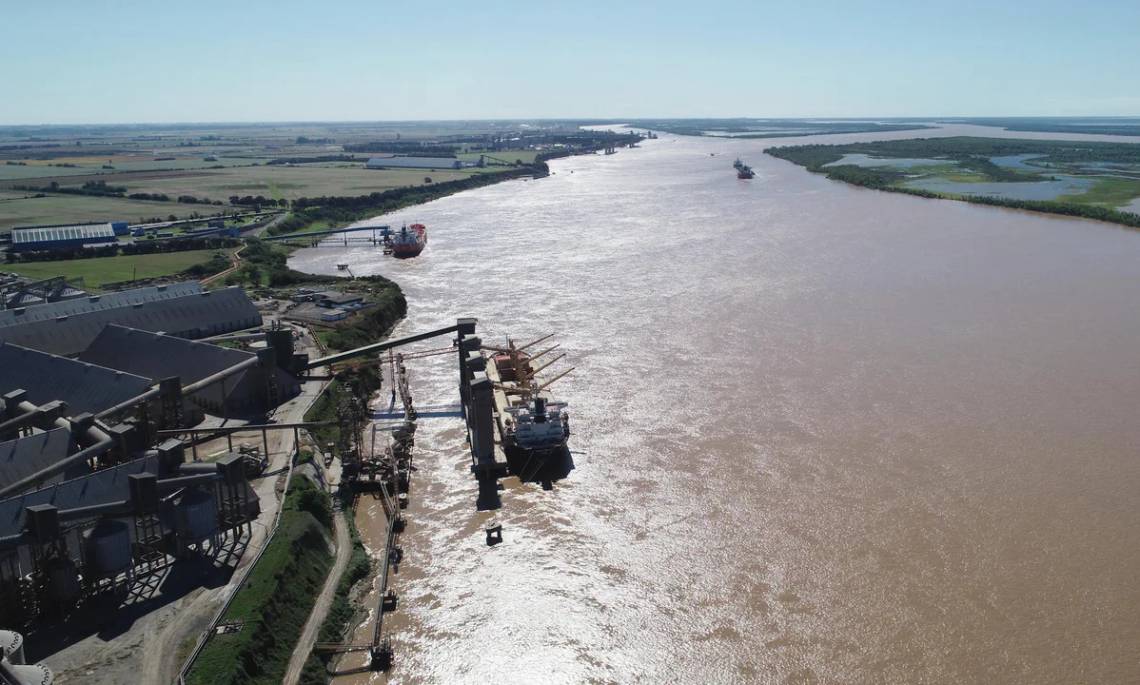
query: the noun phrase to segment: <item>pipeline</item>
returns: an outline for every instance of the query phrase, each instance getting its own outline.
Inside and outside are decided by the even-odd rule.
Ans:
[[[142,403],[150,400],[159,395],[160,389],[158,385],[155,385],[150,388],[139,395],[124,401],[114,406],[99,412],[96,417],[101,419]]]
[[[87,447],[33,474],[0,489],[0,498],[14,492],[18,492],[66,469],[72,465],[104,454],[114,446],[114,440],[98,426],[93,425],[85,432],[84,436],[91,444]],[[66,419],[56,419],[56,425],[63,423],[62,427],[72,428],[72,424]]]
[[[13,410],[22,412],[0,424],[0,435],[4,435],[11,431],[19,429],[41,417],[45,412],[40,410],[47,409],[49,405],[38,406],[29,401],[23,400],[16,404]],[[67,406],[62,403],[56,403],[61,411]]]
[[[392,348],[435,337],[459,331],[460,324],[451,326],[393,340],[375,343],[343,352],[312,360],[305,366],[306,370],[320,367],[371,353],[385,351]]]
[[[230,367],[185,386],[183,386],[182,391],[183,395],[189,395],[232,375],[257,365],[259,362],[259,358],[255,356],[244,360]]]

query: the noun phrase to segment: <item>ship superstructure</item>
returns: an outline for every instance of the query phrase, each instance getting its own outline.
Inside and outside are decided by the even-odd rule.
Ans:
[[[567,404],[549,399],[548,389],[555,382],[570,373],[574,368],[564,370],[545,380],[539,378],[539,374],[564,358],[564,353],[539,364],[539,360],[557,349],[557,344],[535,353],[529,350],[554,335],[550,334],[521,346],[509,339],[504,347],[483,345],[485,353],[489,351],[496,392],[502,393],[501,444],[511,471],[525,481],[538,481],[547,486],[553,481],[565,477],[573,465],[567,445],[570,432]]]

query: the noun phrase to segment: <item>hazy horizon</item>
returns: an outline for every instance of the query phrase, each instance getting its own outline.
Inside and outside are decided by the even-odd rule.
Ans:
[[[1140,47],[1131,34],[1140,21],[1140,5],[1119,1],[1084,4],[1043,1],[1027,12],[1018,2],[1003,7],[975,1],[934,7],[903,2],[778,4],[731,2],[693,11],[691,4],[585,2],[553,8],[512,1],[477,7],[459,3],[428,7],[389,7],[354,0],[318,8],[301,2],[200,3],[171,6],[126,1],[110,7],[69,0],[47,6],[28,3],[7,8],[0,32],[0,57],[11,66],[0,125],[426,121],[551,119],[634,118],[884,118],[864,112],[892,112],[894,117],[927,118],[930,112],[955,112],[941,117],[1140,116],[1140,94],[1133,74],[1140,72]]]
[[[832,117],[788,116],[777,117],[761,116],[697,116],[585,117],[494,117],[395,119],[324,119],[304,120],[300,119],[212,121],[208,120],[160,121],[123,121],[63,123],[53,122],[0,124],[0,129],[29,128],[66,128],[153,127],[259,126],[346,125],[442,123],[576,123],[585,125],[594,124],[619,124],[629,122],[676,121],[747,121],[878,122],[940,123],[1002,120],[1006,121],[1025,120],[1104,121],[1140,121],[1140,115],[1093,115],[1073,116],[992,114],[972,116],[938,115],[924,116],[836,116]]]

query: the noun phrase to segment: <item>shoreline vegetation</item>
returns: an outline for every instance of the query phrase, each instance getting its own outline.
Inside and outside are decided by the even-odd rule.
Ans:
[[[277,236],[308,230],[316,227],[334,229],[375,215],[388,213],[412,206],[425,203],[457,193],[519,178],[541,179],[551,174],[546,161],[577,155],[595,153],[609,146],[628,146],[642,140],[635,134],[615,134],[608,132],[597,132],[597,140],[578,149],[565,149],[539,153],[532,164],[523,164],[509,169],[470,176],[466,178],[416,186],[407,186],[363,195],[343,196],[300,197],[292,202],[293,210],[291,215],[268,230],[268,235]]]
[[[932,199],[945,199],[1109,222],[1131,228],[1140,228],[1140,215],[1115,208],[1140,194],[1140,145],[1127,143],[1087,142],[952,137],[834,145],[808,145],[766,148],[765,154],[791,162],[830,179],[872,189],[906,194]],[[1066,173],[1077,179],[1085,178],[1096,184],[1084,193],[1059,195],[1056,199],[1020,199],[1010,196],[938,191],[904,185],[923,179],[944,180],[967,191],[972,183],[986,184],[991,188],[1004,183],[1022,183],[1055,180]],[[1032,156],[1033,166],[1010,167],[994,164],[993,157]],[[835,164],[849,155],[864,155],[883,165]],[[1113,165],[1113,174],[1090,169],[1105,164]],[[890,159],[902,160],[899,166],[890,166]]]

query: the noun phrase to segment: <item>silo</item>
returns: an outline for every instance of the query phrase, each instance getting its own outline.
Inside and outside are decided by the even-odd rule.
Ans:
[[[180,540],[183,544],[192,544],[210,537],[216,534],[218,527],[218,516],[215,498],[212,492],[194,488],[185,493],[175,508],[177,533]]]
[[[131,565],[131,539],[128,525],[122,521],[114,519],[103,519],[93,528],[84,532],[89,572],[96,577],[113,577],[128,570]]]
[[[19,685],[51,685],[54,681],[54,675],[49,668],[40,664],[33,665],[17,665],[9,666],[8,669],[12,674]]]
[[[71,605],[78,601],[82,593],[78,570],[74,562],[70,558],[62,557],[54,557],[46,562],[46,571],[48,582],[48,587],[51,599],[63,605]]]
[[[24,664],[23,636],[17,632],[5,630],[0,630],[0,658],[6,658],[10,664]]]

